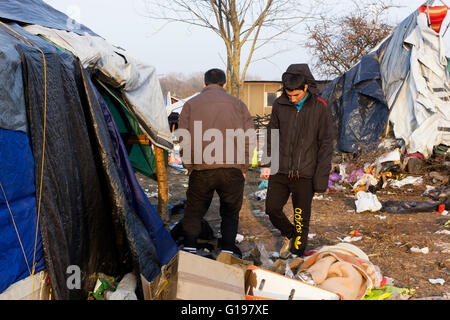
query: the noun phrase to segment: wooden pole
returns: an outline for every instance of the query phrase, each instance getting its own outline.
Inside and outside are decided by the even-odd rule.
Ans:
[[[168,184],[167,180],[165,160],[164,153],[163,149],[154,145],[154,151],[156,163],[156,170],[158,186],[158,213],[166,225],[169,221],[168,210]]]

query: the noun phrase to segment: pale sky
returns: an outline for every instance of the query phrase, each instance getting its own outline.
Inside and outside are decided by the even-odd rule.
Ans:
[[[195,72],[202,72],[215,67],[225,69],[224,58],[226,54],[222,40],[213,32],[209,30],[180,23],[169,24],[160,29],[162,25],[143,16],[142,0],[43,0],[47,3],[83,24],[113,44],[121,47],[139,59],[155,67],[159,75],[175,72],[187,74]],[[310,51],[299,45],[290,44],[289,51],[274,56],[268,61],[259,61],[252,64],[247,74],[263,80],[279,80],[283,71],[292,63],[311,63]],[[405,6],[400,9],[390,9],[388,18],[392,24],[397,24],[409,15],[425,1],[423,0],[395,0],[395,4]],[[444,38],[447,56],[450,56],[450,27]],[[450,20],[450,12],[443,24],[444,30]],[[345,11],[345,5],[336,10]],[[435,5],[441,5],[440,1],[435,1]],[[260,54],[270,55],[270,53],[260,52]],[[270,47],[262,49],[269,51]],[[339,2],[351,2],[343,0]],[[446,0],[447,5],[450,0]]]

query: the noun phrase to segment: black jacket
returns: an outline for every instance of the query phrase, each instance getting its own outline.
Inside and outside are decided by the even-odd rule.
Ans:
[[[279,129],[279,168],[278,173],[287,174],[291,177],[295,178],[297,177],[313,179],[314,192],[323,192],[327,189],[333,151],[332,124],[331,112],[324,101],[317,96],[316,84],[307,64],[294,64],[289,67],[283,77],[287,73],[302,73],[307,77],[309,95],[301,110],[297,111],[297,106],[290,102],[285,92],[274,102],[270,121],[267,130],[268,138],[267,151],[270,156],[271,140],[271,129]]]

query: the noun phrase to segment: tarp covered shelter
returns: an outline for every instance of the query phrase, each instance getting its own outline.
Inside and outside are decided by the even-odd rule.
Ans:
[[[117,119],[132,120],[146,138],[161,147],[170,148],[171,142],[161,89],[155,78],[155,69],[132,58],[122,49],[115,49],[86,27],[75,23],[67,23],[68,17],[39,0],[9,0],[0,2],[0,232],[0,294],[12,284],[46,268],[55,299],[85,299],[89,291],[93,290],[99,271],[116,276],[134,270],[151,282],[159,273],[161,266],[167,263],[177,252],[177,246],[165,228],[163,222],[141,188],[135,176],[127,147],[122,138]],[[81,271],[81,288],[67,288],[68,266],[78,266]],[[92,57],[97,62],[82,60],[90,55],[72,49],[83,46],[84,40],[103,44]],[[40,35],[45,31],[72,35],[67,41],[68,48]],[[38,29],[44,31],[34,34],[29,31]],[[122,70],[131,77],[124,76],[118,72]],[[129,117],[119,116],[127,110]],[[110,60],[97,55],[108,55]]]
[[[404,140],[409,153],[420,152],[427,158],[432,154],[434,146],[441,144],[450,145],[450,80],[442,37],[427,25],[427,17],[417,9],[394,29],[394,31],[356,65],[341,76],[333,80],[322,92],[322,97],[331,106],[337,129],[337,147],[342,152],[356,152],[366,146],[377,142],[389,123],[396,138]],[[433,1],[428,1],[424,5],[432,5]]]

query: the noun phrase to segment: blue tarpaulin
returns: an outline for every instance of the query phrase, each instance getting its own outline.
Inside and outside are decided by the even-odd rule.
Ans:
[[[29,276],[33,266],[33,262],[37,221],[37,205],[35,193],[35,185],[34,162],[28,137],[25,133],[11,130],[0,129],[0,153],[1,157],[0,174],[0,182],[3,190],[0,189],[0,286],[0,294],[12,284]],[[37,236],[35,261],[36,265],[35,273],[42,271],[45,267],[40,233],[38,231]]]

